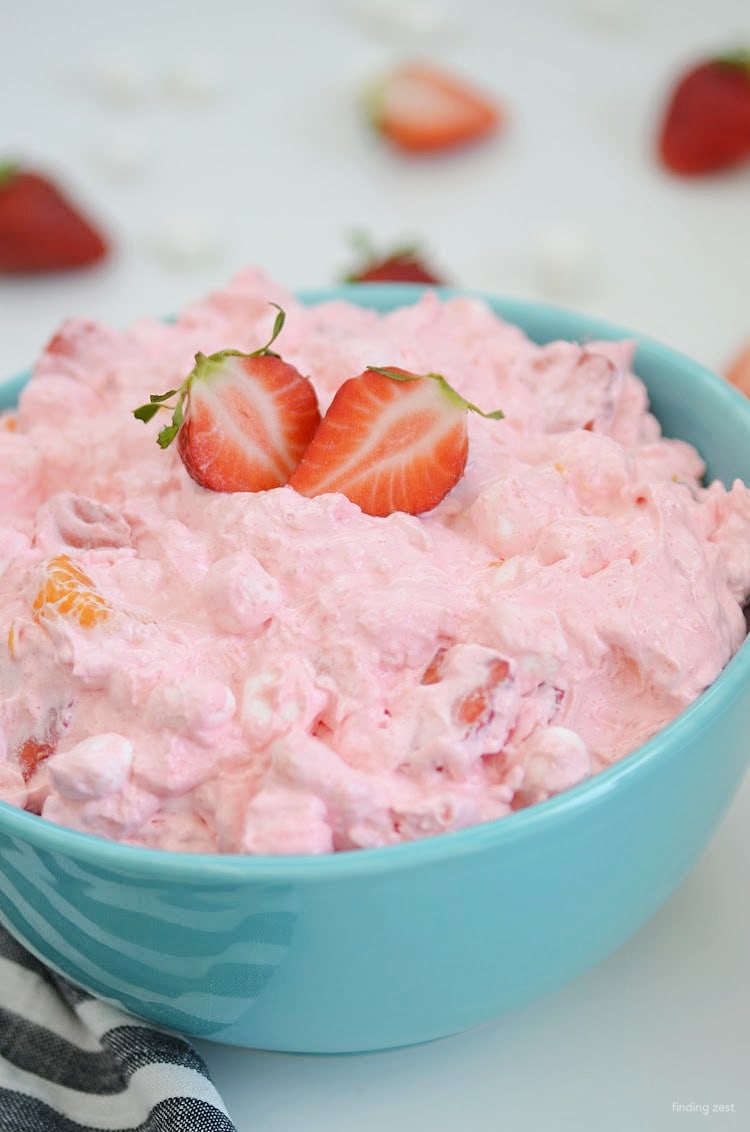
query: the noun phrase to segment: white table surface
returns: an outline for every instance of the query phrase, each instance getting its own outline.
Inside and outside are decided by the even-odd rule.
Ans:
[[[350,231],[365,228],[380,245],[417,239],[454,283],[547,300],[593,312],[661,339],[715,368],[722,368],[749,336],[750,169],[693,183],[667,176],[653,160],[653,133],[669,78],[693,56],[750,41],[748,0],[527,0],[274,0],[99,3],[82,0],[0,0],[3,65],[0,69],[0,152],[50,170],[99,218],[113,237],[115,253],[101,269],[53,278],[0,281],[0,345],[5,375],[26,367],[64,316],[80,313],[121,325],[144,314],[163,314],[225,281],[239,266],[254,261],[292,287],[328,285],[350,266]],[[750,785],[746,785],[712,844],[683,888],[640,934],[600,967],[543,1001],[479,1030],[417,1049],[341,1058],[294,1057],[198,1043],[240,1132],[315,1132],[483,1129],[601,1131],[750,1127],[750,915],[746,862],[750,839]],[[502,137],[450,157],[412,160],[393,154],[368,131],[357,102],[362,84],[393,60],[427,57],[463,73],[504,100],[511,122]]]

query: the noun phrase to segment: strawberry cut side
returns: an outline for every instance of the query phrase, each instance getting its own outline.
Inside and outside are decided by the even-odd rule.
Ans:
[[[449,149],[477,141],[495,131],[505,120],[500,106],[462,80],[432,65],[414,62],[396,67],[371,89],[369,97],[369,111],[374,126],[389,142],[401,150],[410,153],[427,153]]]
[[[434,508],[462,477],[468,454],[467,412],[471,410],[496,419],[504,415],[499,411],[485,414],[458,394],[440,374],[416,375],[397,368],[371,368],[341,385],[299,464],[289,479],[289,485],[308,497],[334,492],[342,493],[369,515],[385,516],[397,511],[419,514]]]
[[[172,421],[159,432],[158,444],[165,449],[177,438],[177,449],[188,473],[199,485],[217,492],[260,491],[284,485],[314,434],[320,419],[317,397],[311,382],[269,348],[284,324],[284,312],[279,310],[270,342],[250,354],[228,349],[208,356],[198,353],[194,368],[178,389],[152,396],[149,402],[134,411],[135,417],[147,423],[162,408],[172,409]]]
[[[189,394],[189,407],[178,437],[178,448],[186,469],[196,482],[215,491],[260,491],[283,485],[298,462],[320,419],[315,393],[310,383],[293,367],[278,357],[241,357],[228,351],[206,358],[199,356]]]

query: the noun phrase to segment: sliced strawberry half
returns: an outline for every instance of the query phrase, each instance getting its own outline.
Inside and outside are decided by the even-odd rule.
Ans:
[[[467,412],[473,411],[496,420],[504,415],[500,410],[487,414],[466,400],[439,374],[417,375],[401,369],[371,367],[362,374],[345,382],[338,390],[326,414],[288,483],[306,497],[340,491],[369,515],[384,516],[401,510],[415,515],[430,510],[438,504],[463,475],[468,453]]]
[[[218,492],[261,491],[285,484],[321,421],[317,397],[311,382],[269,348],[282,329],[285,317],[280,307],[268,344],[249,354],[230,349],[207,356],[197,353],[195,367],[178,389],[152,396],[149,402],[134,411],[135,417],[147,423],[162,408],[172,409],[172,421],[158,434],[158,444],[166,449],[177,436],[179,454],[189,475],[200,485]]]
[[[390,142],[401,150],[412,153],[435,152],[476,141],[496,130],[504,120],[504,114],[500,106],[464,81],[429,64],[414,62],[402,65],[389,72],[371,90],[369,96],[369,112],[375,128]]]

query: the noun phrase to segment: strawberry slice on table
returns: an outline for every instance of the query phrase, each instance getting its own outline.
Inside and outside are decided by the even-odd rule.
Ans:
[[[504,414],[499,410],[487,414],[466,400],[440,374],[417,375],[398,368],[369,367],[364,373],[345,382],[337,391],[326,414],[288,483],[306,497],[341,491],[365,513],[382,517],[397,511],[419,514],[435,507],[456,484],[464,472],[468,454],[467,412],[472,411],[497,420]]]
[[[48,177],[32,171],[25,170],[13,164],[1,164],[0,169],[0,274],[31,274],[78,268],[96,263],[106,256],[108,248],[105,238]]]
[[[735,52],[698,62],[681,75],[670,95],[658,135],[658,151],[663,164],[674,173],[685,176],[696,176],[717,172],[740,164],[750,159],[750,49],[742,49]]]
[[[202,486],[218,492],[261,491],[284,485],[321,421],[315,390],[309,380],[270,348],[284,325],[285,313],[279,308],[269,343],[250,354],[228,349],[207,356],[198,352],[195,367],[178,389],[151,396],[150,401],[133,412],[135,417],[147,423],[161,409],[171,409],[173,419],[158,434],[159,447],[167,448],[177,436],[179,454],[189,475]]]
[[[370,89],[368,107],[372,123],[382,136],[399,149],[411,153],[425,153],[441,151],[476,141],[494,132],[504,122],[504,113],[499,105],[461,79],[428,63],[412,62],[395,67]]]

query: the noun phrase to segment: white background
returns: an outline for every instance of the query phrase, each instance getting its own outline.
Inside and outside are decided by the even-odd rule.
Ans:
[[[694,56],[750,42],[748,0],[497,0],[215,0],[211,2],[0,0],[0,152],[51,171],[107,227],[115,249],[106,266],[49,279],[0,279],[0,345],[5,376],[27,367],[62,318],[77,313],[124,324],[140,315],[169,313],[253,261],[293,288],[335,283],[350,265],[351,230],[364,229],[382,247],[415,238],[452,283],[544,299],[596,313],[667,342],[714,368],[723,368],[750,336],[750,169],[689,183],[667,175],[654,160],[654,133],[669,81]],[[344,1058],[295,1057],[200,1045],[240,1132],[388,1132],[498,1129],[583,1132],[750,1127],[750,916],[745,865],[750,844],[750,787],[746,786],[717,837],[685,886],[639,936],[598,969],[542,1002],[472,1033],[413,1050]],[[360,107],[360,89],[390,63],[414,55],[447,65],[501,98],[508,111],[508,129],[491,142],[451,156],[414,160],[392,153],[370,132]],[[701,1106],[734,1105],[734,1112],[703,1114]]]

